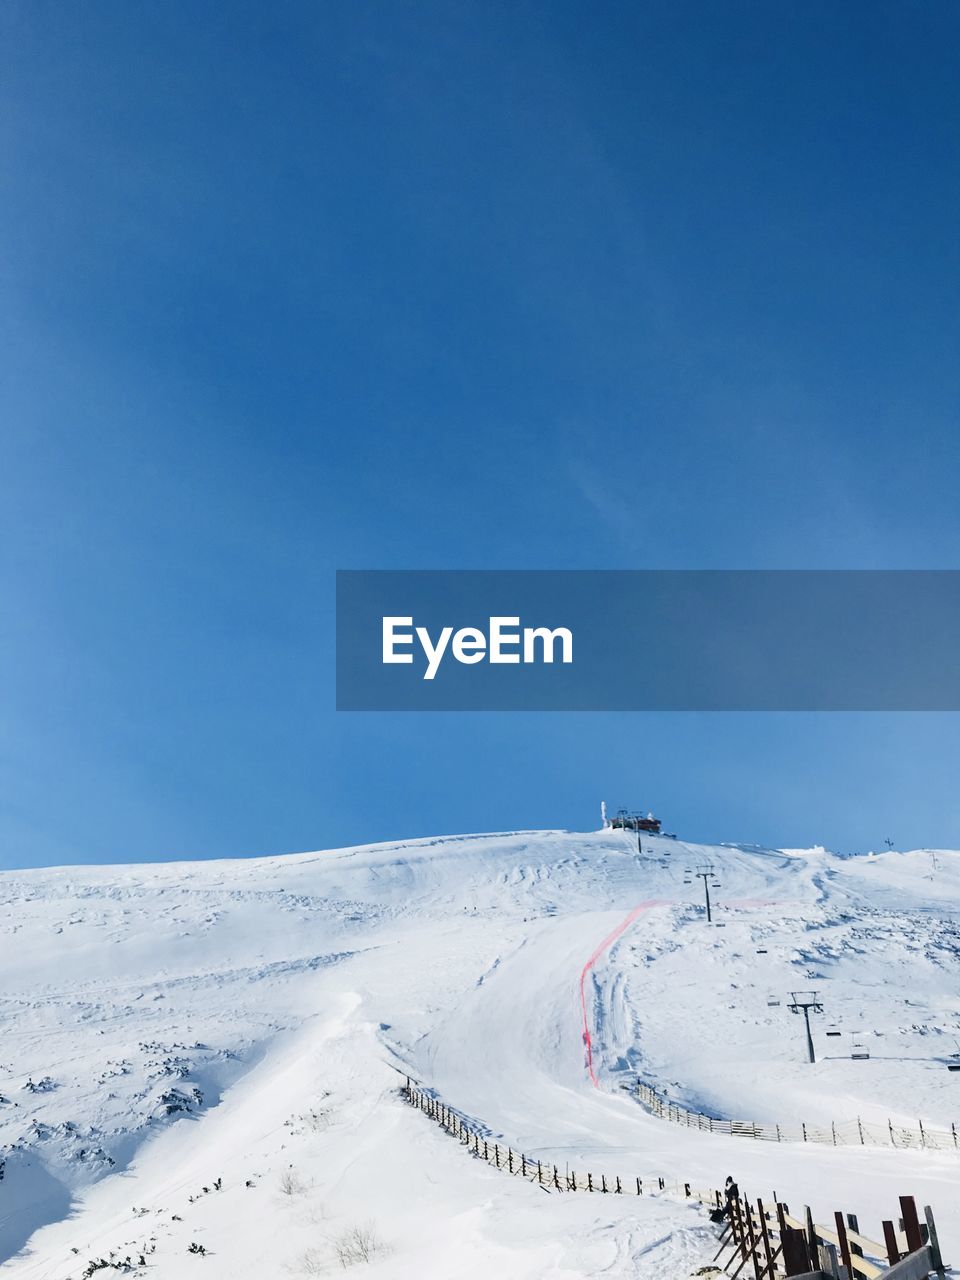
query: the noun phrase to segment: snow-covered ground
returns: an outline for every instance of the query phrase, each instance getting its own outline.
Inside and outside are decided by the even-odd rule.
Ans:
[[[458,837],[255,860],[10,872],[0,875],[0,1147],[6,1155],[0,1202],[0,1277],[79,1280],[93,1259],[130,1256],[136,1274],[252,1278],[340,1273],[343,1251],[370,1251],[359,1273],[387,1277],[630,1277],[682,1280],[711,1257],[714,1231],[695,1207],[672,1199],[551,1194],[476,1161],[397,1096],[405,1070],[494,1135],[558,1165],[719,1186],[732,1171],[746,1192],[811,1205],[820,1222],[841,1207],[874,1236],[903,1193],[933,1204],[949,1258],[960,1257],[960,1152],[762,1143],[687,1130],[646,1114],[624,1087],[640,1075],[686,1106],[720,1116],[795,1124],[861,1118],[948,1128],[959,1116],[960,1075],[946,1065],[960,1050],[960,853],[921,851],[842,859],[827,852],[698,846],[647,837],[639,857],[633,836],[607,833],[534,832]],[[801,1021],[785,1007],[790,990],[819,990],[825,1010],[814,1022],[819,1063],[807,1064]],[[684,867],[715,866],[718,929],[705,924],[698,881],[684,885]]]

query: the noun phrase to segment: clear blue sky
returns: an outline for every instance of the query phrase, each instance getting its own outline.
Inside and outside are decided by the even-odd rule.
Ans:
[[[596,824],[599,801],[654,807],[681,836],[839,846],[960,844],[960,718],[953,716],[338,715],[333,709],[333,577],[336,567],[960,567],[958,7],[953,3],[448,3],[31,3],[0,9],[0,139],[3,163],[0,450],[0,865],[260,854],[446,831]]]

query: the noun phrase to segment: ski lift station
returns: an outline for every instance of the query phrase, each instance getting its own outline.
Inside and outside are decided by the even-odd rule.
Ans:
[[[662,821],[654,816],[652,812],[648,812],[646,816],[639,813],[630,813],[626,808],[620,808],[614,818],[609,820],[609,827],[617,829],[622,829],[653,834],[661,834]]]

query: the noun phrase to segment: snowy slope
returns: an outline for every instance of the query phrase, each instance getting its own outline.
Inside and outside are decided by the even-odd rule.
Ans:
[[[721,1116],[789,1123],[871,1118],[944,1126],[959,1118],[960,1074],[945,1070],[960,1033],[960,854],[923,851],[842,860],[824,850],[786,852],[645,838],[642,856],[624,833],[530,832],[421,841],[258,860],[17,872],[0,875],[2,987],[0,1010],[0,1147],[7,1149],[0,1207],[0,1276],[78,1280],[92,1258],[130,1255],[136,1272],[178,1278],[195,1267],[224,1278],[335,1273],[346,1233],[367,1226],[382,1244],[364,1271],[374,1276],[685,1277],[709,1256],[712,1232],[695,1209],[672,1200],[550,1195],[471,1160],[396,1096],[400,1067],[500,1137],[554,1162],[719,1185],[730,1170],[753,1195],[776,1192],[822,1217],[842,1207],[875,1227],[905,1192],[934,1205],[948,1250],[960,1251],[960,1153],[766,1144],[685,1130],[645,1113],[623,1087],[641,1075],[687,1106]],[[785,1009],[787,992],[814,986],[826,1005],[814,1029],[821,1061],[806,1064],[801,1022]],[[709,928],[682,870],[709,860],[718,870],[718,928]],[[867,1044],[869,1061],[849,1057],[854,1043]]]

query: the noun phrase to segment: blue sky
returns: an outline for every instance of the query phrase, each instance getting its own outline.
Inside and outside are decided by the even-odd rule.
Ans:
[[[954,60],[960,17],[955,4],[490,3],[52,4],[39,1],[0,13],[0,98],[3,378],[0,405],[0,865],[260,854],[454,830],[593,825],[600,800],[656,808],[682,836],[838,846],[960,844],[960,717],[950,716],[337,715],[333,709],[333,574],[339,568],[959,567],[959,113]]]

